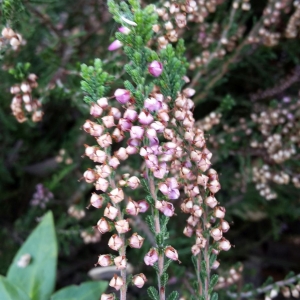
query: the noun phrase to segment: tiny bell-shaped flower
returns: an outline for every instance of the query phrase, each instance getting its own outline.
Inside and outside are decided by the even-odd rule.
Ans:
[[[122,189],[120,188],[116,188],[114,189],[109,193],[108,194],[108,195],[112,201],[114,203],[118,203],[122,201],[123,201],[124,197],[124,193]]]
[[[97,224],[96,228],[103,234],[111,230],[111,227],[107,220],[103,217],[97,222]]]
[[[148,265],[153,266],[158,260],[158,254],[157,249],[153,248],[145,255],[144,260],[145,264]]]
[[[102,294],[100,300],[114,300],[115,298],[114,294],[110,293],[112,294]]]
[[[139,178],[135,176],[130,177],[127,181],[127,184],[130,188],[134,190],[135,189],[139,186],[140,182]]]
[[[199,254],[201,250],[200,246],[197,244],[196,244],[192,246],[191,249],[192,254],[195,256]]]
[[[219,249],[224,251],[228,251],[231,247],[231,246],[230,242],[226,239],[224,238],[222,238],[219,243]]]
[[[178,259],[178,254],[176,250],[171,246],[167,246],[165,249],[165,253],[166,257],[167,257],[172,260],[177,261]]]
[[[214,216],[217,218],[223,219],[225,216],[226,209],[224,207],[218,206],[216,208],[215,206],[214,212]]]
[[[98,264],[101,266],[105,267],[109,266],[113,264],[112,260],[111,255],[107,254],[103,255],[100,255],[98,259]]]
[[[149,73],[155,77],[159,77],[163,71],[163,67],[162,63],[157,61],[154,61],[150,63],[148,69]]]
[[[101,116],[103,112],[103,110],[100,106],[95,103],[92,103],[90,109],[90,113],[92,116],[96,118]]]
[[[124,26],[120,27],[118,29],[119,33],[120,32],[127,35],[128,34],[130,33],[130,29]]]
[[[117,251],[122,247],[123,243],[122,239],[116,234],[115,234],[109,239],[108,244],[108,246],[112,249],[116,251]]]
[[[116,217],[118,213],[118,209],[113,206],[109,203],[108,202],[107,206],[104,211],[104,216],[112,220],[114,220]]]
[[[117,89],[114,94],[115,97],[117,101],[121,104],[126,104],[130,99],[130,91],[129,91],[125,89]]]
[[[216,198],[212,196],[210,196],[206,198],[205,201],[206,205],[207,205],[211,208],[215,208],[213,207],[217,206],[218,202]]]
[[[210,191],[210,192],[214,194],[218,192],[221,188],[221,186],[218,180],[214,180],[208,183],[208,188]]]
[[[109,285],[117,290],[120,290],[121,288],[124,284],[124,283],[123,279],[119,276],[118,276],[115,274],[113,278],[111,280],[109,284]]]
[[[129,245],[132,248],[138,248],[138,249],[142,247],[144,239],[145,238],[143,238],[139,235],[136,233],[135,233],[128,239]]]
[[[128,232],[130,230],[129,226],[129,222],[126,220],[120,220],[116,222],[115,223],[115,227],[119,234],[120,232],[120,234]]]
[[[90,199],[90,203],[93,207],[97,208],[101,208],[103,204],[103,200],[104,200],[102,196],[95,193],[92,193],[92,195]]]
[[[126,268],[127,263],[126,256],[118,256],[114,258],[114,262],[118,270],[121,270]]]
[[[124,45],[118,40],[113,41],[109,46],[108,49],[109,51],[113,51],[118,49],[122,47]]]
[[[142,273],[135,275],[132,280],[132,283],[139,288],[142,288],[147,280],[145,275]]]
[[[85,171],[83,175],[84,178],[87,183],[92,183],[97,179],[97,175],[95,171],[91,169],[90,169],[86,171]]]
[[[221,220],[221,228],[222,232],[226,233],[230,228],[230,226],[228,222],[224,220]]]
[[[220,266],[220,262],[216,260],[215,260],[211,267],[211,269],[215,270],[216,269]]]
[[[193,231],[194,231],[192,227],[188,225],[187,224],[183,231],[183,234],[187,236],[187,237],[191,237],[193,233]]]
[[[219,241],[222,237],[222,230],[219,229],[219,228],[216,228],[212,229],[210,233],[213,238],[215,241]]]
[[[126,207],[126,213],[130,215],[137,216],[140,211],[139,204],[134,201],[131,199],[129,199],[129,201]]]
[[[147,211],[148,210],[150,206],[148,202],[145,200],[141,200],[137,202],[139,207],[139,212],[143,213]]]

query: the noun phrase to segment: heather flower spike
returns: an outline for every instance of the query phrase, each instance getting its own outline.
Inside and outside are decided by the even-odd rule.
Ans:
[[[150,63],[148,69],[149,73],[155,77],[159,77],[163,71],[163,67],[162,63],[157,61],[154,61]]]

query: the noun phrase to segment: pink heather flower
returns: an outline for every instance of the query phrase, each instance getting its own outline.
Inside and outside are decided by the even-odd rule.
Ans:
[[[212,229],[210,233],[213,238],[215,241],[219,241],[222,237],[222,232],[219,228],[215,228],[213,229]]]
[[[211,164],[211,162],[207,159],[201,159],[201,160],[197,162],[197,166],[198,166],[200,170],[204,172],[210,168]]]
[[[226,209],[224,207],[218,206],[216,208],[215,206],[214,212],[214,216],[217,218],[223,219],[225,216]]]
[[[208,183],[208,188],[210,191],[210,192],[214,194],[218,192],[221,188],[221,186],[218,180],[214,180]]]
[[[157,121],[153,122],[150,126],[152,128],[156,130],[158,134],[159,133],[162,133],[164,131],[165,127],[165,125],[159,121]]]
[[[103,178],[100,178],[96,181],[95,186],[96,190],[100,190],[104,192],[106,191],[109,185],[108,181],[107,180]]]
[[[103,198],[102,196],[95,193],[92,193],[92,195],[90,199],[90,203],[93,207],[97,208],[101,208],[103,204],[104,199]]]
[[[114,118],[118,120],[120,119],[122,115],[119,109],[115,107],[111,107],[109,113],[109,115],[114,117]]]
[[[120,163],[119,159],[115,156],[111,157],[111,158],[108,163],[112,168],[116,169]]]
[[[126,153],[127,151],[128,155],[132,155],[138,153],[138,148],[137,148],[133,146],[127,146],[126,149]]]
[[[159,102],[156,98],[153,97],[149,97],[151,98],[147,98],[144,102],[144,109],[145,107],[148,111],[152,112],[157,111],[162,108],[162,104],[160,100]]]
[[[140,181],[138,177],[134,176],[130,177],[127,181],[127,185],[132,189],[134,189],[138,188],[138,187],[140,183]]]
[[[95,103],[92,103],[92,104],[90,108],[90,114],[94,117],[96,118],[101,116],[103,112],[103,110],[100,106]]]
[[[107,108],[108,106],[108,99],[104,97],[102,98],[100,98],[97,100],[97,104],[103,109]]]
[[[190,88],[187,88],[183,90],[183,92],[184,96],[188,97],[192,97],[195,93],[196,91],[194,89]]]
[[[114,203],[118,203],[124,200],[124,193],[122,189],[120,188],[116,188],[114,189],[109,193],[108,194],[108,195],[112,201]]]
[[[165,175],[167,172],[167,164],[164,162],[160,164],[159,165],[153,172],[153,176],[157,178],[162,179]]]
[[[120,234],[128,232],[130,230],[129,226],[129,222],[126,220],[120,220],[116,222],[115,223],[115,228],[118,232]]]
[[[136,110],[128,108],[124,113],[123,117],[128,120],[132,122],[134,122],[137,118],[138,114],[137,114]]]
[[[166,257],[167,257],[172,260],[177,261],[178,259],[178,254],[177,252],[173,247],[169,246],[165,248],[165,253]]]
[[[139,207],[139,212],[143,213],[147,211],[148,210],[150,206],[148,202],[145,200],[141,200],[137,202]]]
[[[109,147],[112,143],[112,139],[109,133],[106,133],[102,135],[98,138],[97,139],[98,144],[103,148],[105,148]]]
[[[126,104],[130,99],[130,91],[129,91],[125,89],[117,89],[114,94],[114,97],[115,95],[117,101],[121,104]]]
[[[139,274],[134,276],[132,280],[132,283],[139,288],[142,288],[147,280],[146,277],[143,273],[141,273]]]
[[[144,129],[142,127],[138,126],[132,126],[130,131],[130,135],[132,139],[140,139],[140,141],[143,137],[144,133]]]
[[[114,300],[115,299],[115,295],[113,294],[102,294],[100,300]]]
[[[120,147],[114,154],[118,159],[122,160],[126,160],[128,157],[128,155],[125,148],[124,147]]]
[[[221,220],[221,226],[222,232],[226,233],[230,228],[229,223],[227,221],[223,220]]]
[[[106,128],[110,128],[115,126],[114,121],[114,117],[112,116],[104,116],[106,117],[102,117],[102,120]]]
[[[97,181],[98,176],[94,170],[90,169],[88,169],[88,170],[84,172],[83,176],[86,182],[89,183],[93,183],[96,179]]]
[[[158,253],[156,249],[155,248],[151,248],[149,252],[145,255],[144,260],[145,264],[148,265],[153,266],[158,260]]]
[[[104,163],[107,157],[105,152],[99,149],[97,149],[95,154],[93,158],[94,162],[103,163]]]
[[[117,251],[122,247],[123,243],[122,239],[116,234],[115,234],[109,239],[108,244],[108,246],[112,249],[116,251]]]
[[[108,48],[109,51],[113,51],[118,49],[122,47],[124,45],[118,40],[116,40],[110,44]]]
[[[199,175],[198,175],[197,179],[197,183],[205,188],[206,188],[208,181],[209,177],[203,174]]]
[[[203,210],[199,205],[193,205],[192,212],[192,214],[196,217],[200,218],[202,216]]]
[[[119,128],[115,128],[112,134],[112,137],[114,141],[118,143],[119,142],[123,140],[124,139],[124,135],[123,130],[122,132]]]
[[[127,132],[125,131],[130,131],[130,130],[132,127],[132,123],[129,119],[121,118],[119,121],[119,127],[121,130]]]
[[[113,278],[111,280],[109,284],[109,286],[110,286],[116,289],[116,290],[120,290],[121,288],[124,284],[124,283],[123,279],[119,276],[118,276],[115,274]]]
[[[157,133],[155,129],[149,128],[146,130],[146,135],[149,139],[153,139],[157,137]]]
[[[215,260],[211,267],[211,269],[215,270],[216,269],[220,266],[220,262],[216,260]]]
[[[226,239],[224,238],[222,238],[219,243],[219,249],[224,251],[228,251],[231,247],[231,246],[230,242]]]
[[[191,251],[194,256],[198,255],[200,253],[201,249],[199,246],[199,245],[196,244],[191,247]]]
[[[183,234],[187,236],[187,237],[191,237],[193,235],[193,231],[194,231],[192,227],[188,225],[184,228],[183,233]]]
[[[134,138],[133,140],[132,138],[128,140],[127,143],[129,146],[139,147],[141,143],[141,140],[139,139]]]
[[[150,170],[157,169],[158,165],[158,159],[156,155],[151,154],[146,156],[145,157],[145,161],[146,165]]]
[[[162,63],[157,61],[154,61],[150,63],[148,69],[149,73],[155,77],[159,77],[163,71],[163,67]]]
[[[100,255],[98,259],[98,264],[101,266],[106,267],[112,265],[112,262],[111,255],[107,254],[105,255]]]
[[[212,196],[210,196],[206,198],[205,201],[206,205],[207,205],[211,208],[215,208],[213,207],[217,206],[218,202],[216,198]]]
[[[113,220],[117,217],[118,213],[118,209],[113,206],[109,203],[108,202],[107,206],[104,211],[104,216],[112,220]]]
[[[154,119],[152,115],[148,112],[146,111],[142,111],[138,116],[138,120],[140,124],[144,125],[148,125],[152,123]]]
[[[103,234],[111,230],[111,227],[107,220],[103,217],[97,222],[97,224],[96,228]]]
[[[129,245],[132,248],[138,248],[138,249],[142,247],[144,239],[145,238],[143,238],[139,235],[136,233],[135,233],[128,239]]]
[[[129,201],[126,207],[126,212],[127,214],[137,216],[140,211],[140,209],[138,203],[137,203],[131,199],[129,199]]]
[[[171,178],[166,178],[168,179],[164,182],[166,183],[160,183],[159,186],[159,190],[165,195],[171,199],[178,199],[180,195],[179,190],[178,191],[179,186],[176,179],[173,177]]]
[[[110,176],[111,172],[112,172],[111,168],[107,165],[104,164],[100,166],[98,165],[96,166],[97,170],[97,172],[101,178],[108,178],[106,177]]]
[[[175,209],[172,203],[165,201],[157,201],[156,204],[156,208],[166,216],[168,217],[172,217],[174,214]]]
[[[126,268],[127,263],[126,256],[118,256],[114,258],[114,262],[118,270],[121,270]]]
[[[128,28],[124,26],[118,28],[119,32],[120,32],[127,35],[128,34],[129,34],[131,30]]]

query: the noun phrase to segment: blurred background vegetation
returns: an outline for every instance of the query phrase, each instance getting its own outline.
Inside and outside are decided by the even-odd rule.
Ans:
[[[220,275],[225,274],[239,261],[244,267],[237,283],[238,288],[249,283],[259,286],[271,275],[275,280],[282,280],[291,270],[300,273],[300,191],[300,151],[300,102],[299,98],[300,80],[299,46],[300,28],[300,3],[286,0],[218,1],[198,1],[208,12],[201,23],[190,17],[186,27],[177,30],[178,35],[184,38],[187,58],[190,63],[188,76],[191,80],[190,84],[197,92],[194,98],[196,104],[195,115],[200,127],[206,131],[209,149],[213,152],[213,168],[219,172],[222,189],[218,194],[218,199],[226,208],[231,227],[227,237],[235,247],[221,255]],[[111,88],[118,87],[124,78],[122,50],[108,52],[107,47],[113,40],[117,27],[109,15],[105,1],[97,0],[56,1],[2,0],[0,17],[3,27],[9,26],[23,38],[16,50],[4,40],[0,40],[0,192],[0,241],[0,274],[5,274],[15,253],[47,210],[53,210],[59,245],[57,288],[86,280],[99,254],[109,252],[107,244],[108,236],[97,233],[93,228],[102,214],[94,208],[86,209],[93,188],[81,180],[82,174],[92,163],[83,156],[85,144],[89,144],[89,138],[80,128],[90,113],[80,90],[80,63],[92,64],[95,57],[104,60],[105,70],[116,77]],[[11,110],[11,87],[24,81],[29,74],[36,74],[38,85],[32,92],[32,96],[41,102],[44,115],[40,122],[27,121],[18,123]],[[172,245],[179,250],[181,265],[172,264],[171,280],[184,296],[189,294],[188,279],[192,271],[190,252],[191,241],[181,233],[186,221],[178,219],[170,225]],[[127,257],[140,262],[134,269],[149,273],[143,264],[144,252],[131,249]],[[131,287],[132,299],[142,299],[139,291]],[[156,2],[157,7],[168,10],[168,2]],[[227,288],[237,289],[230,282],[225,285],[223,300]],[[163,13],[160,22],[162,28],[168,20]],[[244,3],[252,4],[250,10],[241,7]],[[293,26],[295,34],[291,36],[287,30]],[[180,211],[180,201],[177,201],[175,211]],[[241,6],[233,11],[234,2]],[[272,21],[269,26],[266,17]]]

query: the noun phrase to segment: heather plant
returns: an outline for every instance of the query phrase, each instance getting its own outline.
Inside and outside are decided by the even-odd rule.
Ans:
[[[291,268],[299,273],[297,256],[299,204],[299,54],[299,1],[159,1],[148,6],[137,2],[56,1],[36,3],[32,1],[6,0],[0,2],[2,27],[0,40],[1,142],[0,186],[2,207],[0,236],[5,242],[1,250],[0,271],[5,274],[15,251],[19,248],[46,210],[53,210],[60,253],[58,268],[57,288],[86,281],[86,273],[97,262],[98,266],[90,271],[97,272],[110,283],[111,288],[102,295],[103,299],[113,299],[113,289],[119,289],[120,298],[185,299],[223,299],[297,298],[299,293],[299,275],[290,273]],[[266,279],[271,274],[275,280]]]

